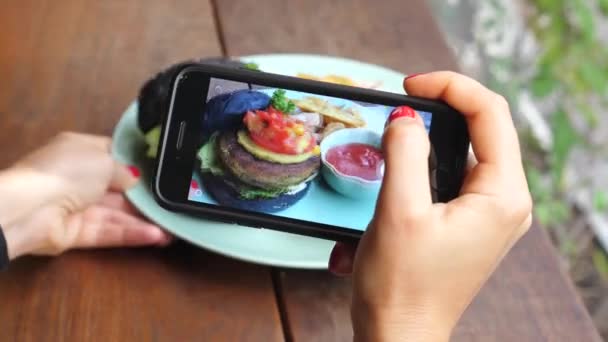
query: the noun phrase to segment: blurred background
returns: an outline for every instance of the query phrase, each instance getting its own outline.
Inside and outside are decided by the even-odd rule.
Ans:
[[[509,99],[520,134],[529,184],[535,201],[535,215],[537,220],[549,233],[560,254],[564,269],[570,274],[604,339],[608,339],[608,187],[608,46],[608,0],[430,0],[431,5],[440,25],[464,72],[480,80]]]

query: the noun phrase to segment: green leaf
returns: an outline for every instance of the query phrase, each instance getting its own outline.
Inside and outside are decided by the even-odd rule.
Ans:
[[[598,4],[600,8],[604,15],[608,15],[608,0],[598,0]]]
[[[249,63],[245,63],[244,68],[251,70],[258,71],[260,70],[258,64],[254,62],[247,62]]]
[[[574,129],[566,112],[562,110],[558,110],[553,116],[551,123],[554,139],[553,150],[551,151],[550,160],[555,181],[558,185],[561,185],[563,170],[571,149],[578,143],[580,139],[577,133]]]
[[[537,169],[533,167],[527,167],[526,172],[527,180],[529,185],[530,191],[535,201],[545,201],[549,200],[551,196],[542,182],[541,172]]]
[[[583,82],[585,82],[586,90],[592,91],[596,91],[601,93],[605,92],[608,88],[608,82],[606,78],[608,76],[600,66],[593,63],[583,62],[585,63],[580,63],[578,70],[578,75]]]
[[[551,222],[551,212],[549,207],[544,203],[537,203],[534,207],[534,215],[538,220],[541,225],[545,226],[549,226]]]
[[[579,104],[579,108],[582,113],[587,124],[593,128],[597,127],[598,121],[598,117],[591,107],[587,102],[580,102]]]
[[[608,209],[608,194],[604,191],[599,190],[594,193],[592,200],[593,205],[594,209],[600,212],[602,212],[607,209]]]
[[[560,201],[554,200],[548,200],[535,203],[534,210],[534,215],[542,225],[547,226],[552,226],[556,224],[565,222],[568,218],[570,213],[569,208],[566,203]]]
[[[593,41],[595,34],[595,26],[592,9],[591,9],[586,1],[578,0],[574,0],[576,1],[571,1],[572,9],[577,21],[578,27],[583,37],[586,41]]]
[[[531,88],[532,94],[536,97],[542,98],[552,93],[557,87],[557,81],[544,75],[533,79],[531,84]]]
[[[599,249],[595,249],[592,254],[592,260],[595,267],[598,272],[604,279],[604,280],[608,280],[608,257],[605,252]]]

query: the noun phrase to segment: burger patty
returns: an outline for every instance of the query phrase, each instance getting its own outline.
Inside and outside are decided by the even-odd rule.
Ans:
[[[228,185],[223,177],[216,176],[209,172],[201,173],[202,179],[206,189],[217,202],[224,206],[245,210],[258,212],[273,213],[284,210],[295,204],[304,197],[310,188],[310,183],[301,191],[291,194],[283,194],[273,198],[259,199],[244,199],[240,198],[238,193],[232,186]]]
[[[316,156],[310,158],[301,163],[289,164],[280,164],[267,161],[256,158],[241,146],[237,140],[236,132],[231,131],[221,133],[218,139],[218,155],[223,165],[235,176],[244,183],[261,188],[279,189],[295,185],[303,182],[317,172],[320,166],[320,157]]]

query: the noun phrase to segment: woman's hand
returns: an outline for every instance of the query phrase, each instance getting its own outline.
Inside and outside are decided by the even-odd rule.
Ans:
[[[339,274],[353,273],[353,291],[352,316],[356,340],[372,341],[447,341],[456,322],[503,257],[530,226],[532,204],[522,164],[517,135],[511,117],[508,105],[504,98],[490,91],[474,80],[452,72],[437,72],[406,79],[405,86],[408,94],[431,99],[442,99],[463,114],[467,122],[476,161],[471,162],[459,197],[448,203],[432,203],[428,175],[429,140],[420,118],[400,118],[393,121],[386,130],[383,143],[386,161],[386,170],[374,217],[357,248],[342,244],[336,244],[330,262],[330,270]]]
[[[125,199],[122,193],[137,182],[137,177],[127,168],[114,161],[110,155],[110,138],[72,133],[64,133],[59,135],[48,144],[21,159],[12,167],[0,173],[0,219],[8,244],[10,259],[26,254],[56,255],[68,249],[75,248],[150,245],[166,245],[170,240],[170,236],[158,227],[145,221]]]

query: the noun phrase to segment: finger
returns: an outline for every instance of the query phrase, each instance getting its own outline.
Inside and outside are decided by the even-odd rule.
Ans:
[[[506,100],[501,96],[491,91],[475,80],[453,72],[435,72],[421,75],[404,80],[404,85],[409,95],[433,99],[440,99],[446,102],[455,109],[464,115],[468,125],[472,146],[476,156],[480,163],[489,163],[508,168],[521,162],[518,139]]]
[[[129,189],[135,185],[138,181],[140,174],[139,169],[133,166],[128,167],[116,161],[114,161],[113,171],[112,176],[110,183],[109,189],[113,191],[123,192]]]
[[[171,236],[157,226],[149,223],[136,217],[115,209],[106,208],[98,206],[95,206],[88,209],[84,214],[81,220],[81,227],[74,246],[76,248],[107,247],[132,246],[156,245],[163,246],[171,242]]]
[[[418,115],[416,118],[402,117],[391,122],[384,134],[383,141],[383,149],[385,161],[385,172],[376,210],[376,214],[386,218],[387,214],[394,222],[402,222],[404,216],[417,215],[431,208],[432,204],[428,166],[428,161],[430,150],[430,141],[421,119]]]
[[[466,193],[467,189],[471,189],[470,183],[474,180],[474,176],[472,176],[474,168],[478,165],[478,162],[475,156],[472,152],[469,152],[466,163],[463,176],[463,184],[461,188],[461,193]]]
[[[96,147],[105,152],[109,152],[111,148],[111,144],[112,142],[111,138],[104,136],[85,134],[80,135],[82,136],[83,141]]]
[[[353,244],[349,244],[340,242],[337,242],[332,250],[330,257],[328,268],[331,273],[338,276],[346,276],[351,274],[353,269],[355,255],[357,246]]]
[[[79,133],[70,131],[64,131],[57,135],[55,139],[57,139],[62,142],[69,143],[73,143],[84,144],[89,145],[109,153],[111,145],[111,138],[105,136]]]
[[[119,210],[128,214],[138,217],[142,217],[139,211],[125,198],[124,194],[117,192],[110,191],[105,194],[98,203],[98,205],[108,208]]]

